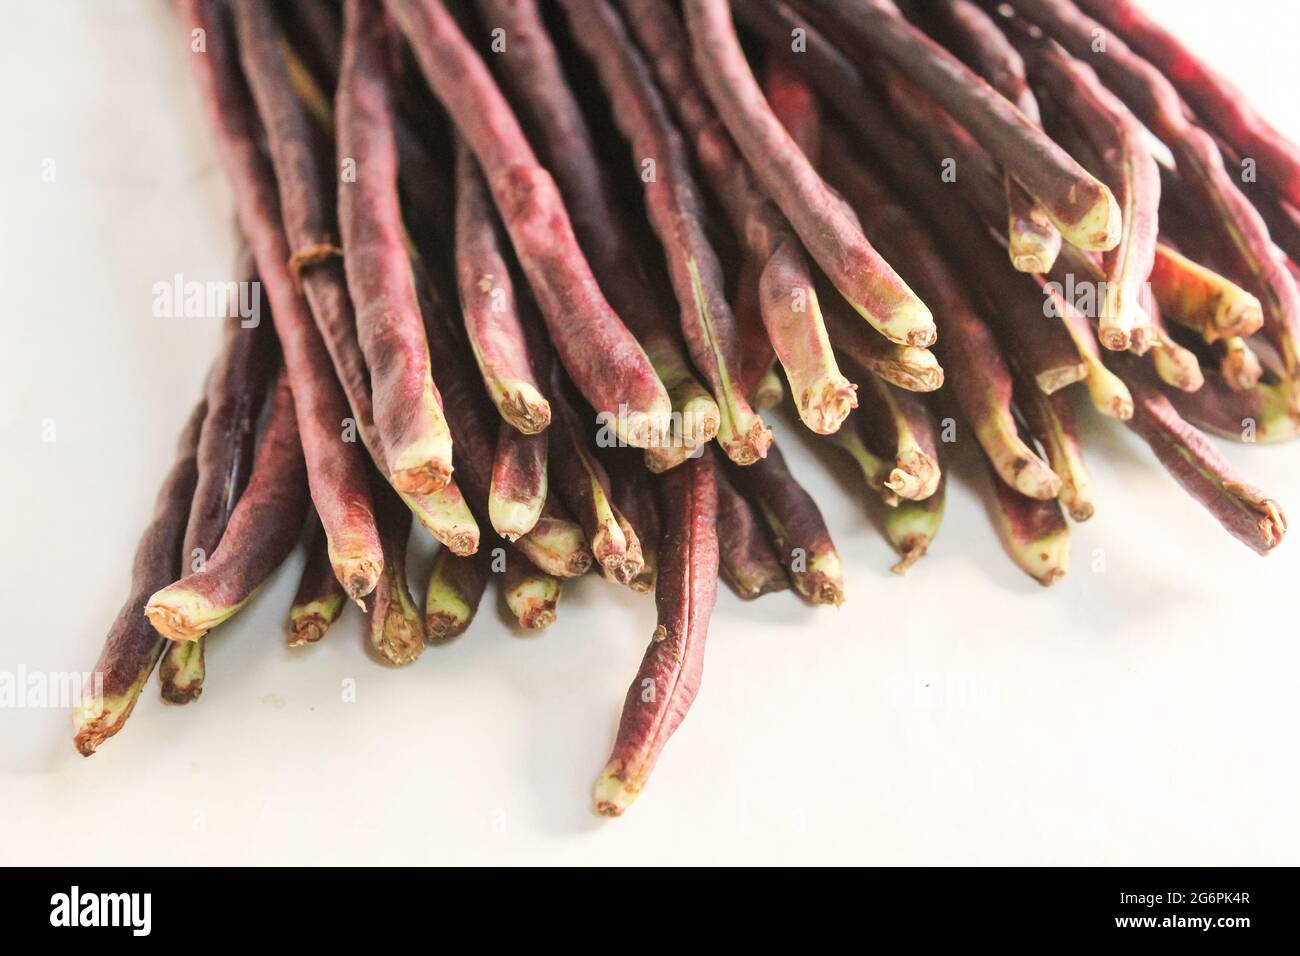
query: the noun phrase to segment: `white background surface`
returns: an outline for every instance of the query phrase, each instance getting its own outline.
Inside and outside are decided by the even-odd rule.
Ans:
[[[163,707],[152,682],[126,730],[88,761],[73,752],[66,710],[0,710],[0,863],[543,863],[1270,864],[1300,862],[1296,610],[1300,546],[1290,541],[1265,561],[1239,545],[1171,482],[1140,443],[1118,425],[1085,418],[1098,499],[1096,519],[1075,529],[1075,569],[1057,588],[1044,592],[1003,557],[978,496],[983,476],[958,475],[936,551],[903,580],[888,574],[892,553],[867,522],[855,491],[788,438],[796,472],[821,501],[847,566],[848,602],[840,611],[806,609],[786,594],[746,605],[720,590],[701,695],[637,804],[619,821],[591,815],[589,790],[608,753],[623,696],[653,627],[653,607],[591,577],[566,589],[558,625],[538,638],[512,634],[490,594],[470,634],[399,672],[380,667],[363,652],[360,615],[351,610],[320,647],[290,652],[282,634],[301,559],[297,554],[249,608],[213,636],[205,696],[187,708]],[[151,285],[178,272],[192,279],[232,278],[232,204],[202,127],[177,33],[160,3],[119,0],[5,0],[0,38],[0,190],[0,324],[0,459],[3,463],[0,669],[88,670],[124,594],[132,551],[218,338],[211,322],[151,318]],[[1238,81],[1268,117],[1300,139],[1293,3],[1149,0],[1148,6]],[[1300,515],[1300,446],[1226,448],[1243,471]],[[340,702],[345,677],[358,682],[357,703]],[[57,182],[41,181],[44,160],[56,160]],[[56,441],[42,442],[44,420],[54,420]]]

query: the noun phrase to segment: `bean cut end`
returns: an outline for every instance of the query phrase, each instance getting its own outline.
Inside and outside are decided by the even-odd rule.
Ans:
[[[595,786],[594,792],[595,812],[601,816],[614,817],[621,816],[635,800],[641,789],[641,784],[633,784],[623,779],[623,767],[618,762],[611,762],[604,769]]]
[[[195,641],[230,614],[216,608],[206,596],[187,589],[172,586],[155,593],[146,605],[144,613],[158,633],[173,641]]]

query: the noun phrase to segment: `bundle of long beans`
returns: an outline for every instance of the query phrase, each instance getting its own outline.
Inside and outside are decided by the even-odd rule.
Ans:
[[[1239,541],[1266,555],[1287,530],[1279,504],[1238,476],[1202,432],[1250,441],[1287,440],[1300,428],[1299,155],[1232,87],[1125,0],[917,0],[562,0],[555,9],[536,0],[175,0],[175,11],[221,163],[275,334],[231,326],[136,555],[131,589],[97,664],[104,692],[77,710],[75,744],[87,755],[122,728],[158,660],[166,699],[193,701],[204,687],[203,637],[242,608],[302,539],[308,555],[287,628],[291,646],[319,642],[350,600],[367,611],[369,645],[398,666],[467,630],[493,575],[521,628],[554,623],[564,580],[596,569],[616,587],[654,593],[659,621],[629,693],[610,760],[596,783],[596,809],[618,815],[636,796],[697,691],[718,576],[744,599],[791,588],[808,603],[838,605],[845,599],[841,562],[817,505],[796,480],[762,416],[788,396],[800,422],[848,454],[904,572],[929,550],[943,516],[945,444],[967,433],[987,464],[992,512],[1012,560],[1044,585],[1069,568],[1070,526],[1096,509],[1070,393],[1140,434],[1169,473]],[[420,609],[404,573],[413,517],[441,543]],[[1173,160],[1157,158],[1152,132]]]

